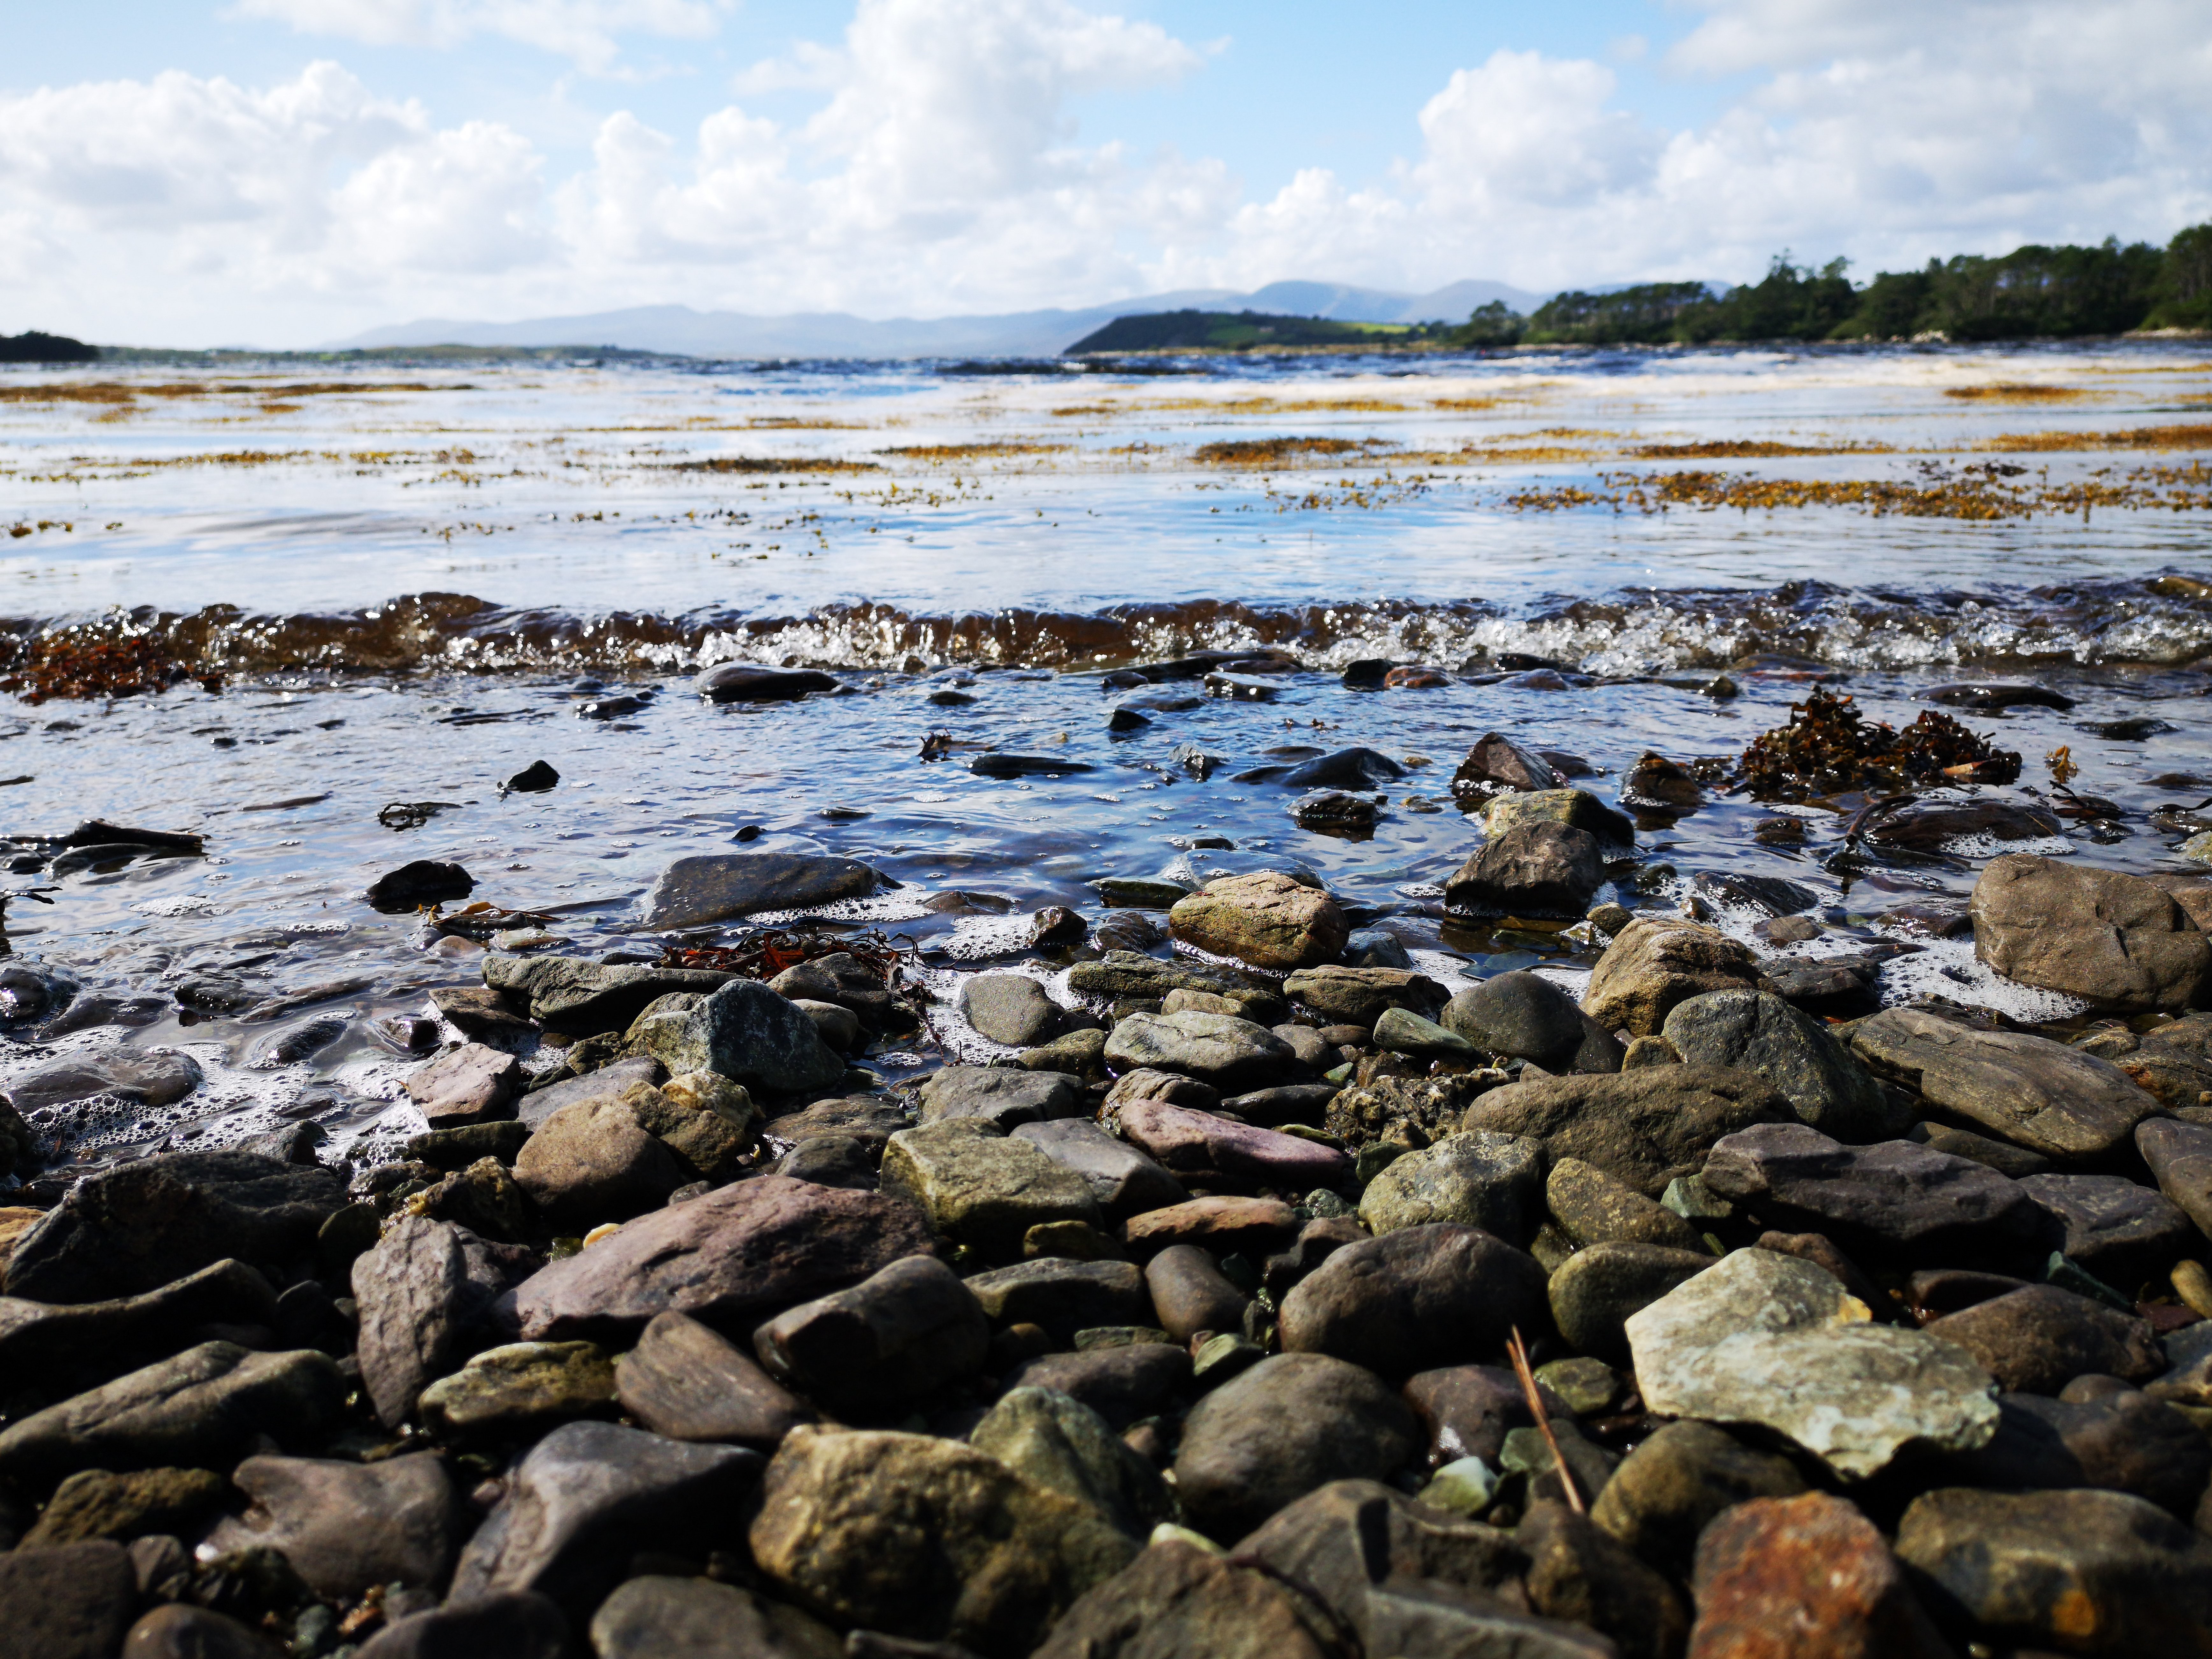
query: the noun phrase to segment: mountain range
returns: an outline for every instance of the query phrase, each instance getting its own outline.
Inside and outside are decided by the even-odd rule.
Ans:
[[[1316,317],[1350,322],[1458,321],[1494,299],[1525,313],[1549,296],[1493,282],[1465,280],[1420,295],[1336,283],[1281,281],[1245,295],[1225,289],[1190,289],[1147,295],[1094,307],[924,319],[870,319],[839,312],[766,316],[668,305],[501,323],[433,318],[376,329],[323,348],[343,350],[452,344],[481,346],[596,346],[709,358],[1049,357],[1118,317],[1187,308]]]

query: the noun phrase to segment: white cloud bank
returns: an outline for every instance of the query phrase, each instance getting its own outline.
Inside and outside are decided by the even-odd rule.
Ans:
[[[1751,88],[1705,126],[1669,132],[1620,106],[1613,68],[1506,49],[1449,72],[1418,115],[1419,147],[1382,179],[1350,181],[1308,167],[1267,200],[1252,200],[1220,162],[1079,140],[1069,108],[1086,93],[1165,87],[1202,71],[1205,55],[1158,27],[1052,0],[862,0],[842,39],[747,71],[736,101],[684,135],[626,112],[603,121],[589,166],[555,179],[530,140],[494,121],[440,126],[419,104],[380,99],[334,62],[262,90],[179,74],[0,95],[0,299],[26,320],[112,338],[314,338],[410,314],[519,316],[672,301],[745,310],[920,314],[1078,303],[1163,288],[1316,276],[1418,289],[1475,275],[1540,288],[1567,282],[1753,274],[1774,250],[1852,254],[1861,271],[2024,240],[2164,235],[2212,213],[2212,41],[2198,0],[1977,0],[1936,9],[1901,0],[1698,0],[1703,20],[1668,56],[1677,74],[1747,76]],[[605,70],[623,32],[697,37],[724,8],[708,0],[242,0],[241,10],[355,40],[444,44],[487,32],[527,39]],[[742,98],[793,86],[820,94],[811,118],[784,125],[746,110]]]

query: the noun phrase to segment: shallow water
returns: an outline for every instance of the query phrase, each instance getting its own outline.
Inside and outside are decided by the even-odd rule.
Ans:
[[[154,1023],[0,1045],[0,1085],[63,1054],[126,1043],[191,1053],[210,1080],[170,1109],[98,1100],[40,1116],[64,1157],[242,1137],[305,1115],[368,1155],[418,1127],[375,1024],[477,974],[473,949],[362,903],[367,881],[410,858],[459,860],[492,904],[552,912],[577,951],[655,950],[629,931],[650,879],[676,855],[748,847],[861,857],[902,884],[837,920],[910,938],[924,982],[946,997],[976,964],[1020,963],[1028,912],[1056,902],[1099,918],[1098,878],[1304,865],[1447,977],[1540,963],[1571,979],[1592,959],[1576,939],[1455,922],[1437,894],[1480,834],[1449,802],[1449,774],[1486,730],[1585,756],[1607,799],[1639,753],[1732,757],[1807,694],[1803,673],[1735,671],[1733,699],[1652,680],[1778,650],[1835,665],[1869,714],[1903,726],[1939,684],[2001,672],[2063,690],[2078,706],[1965,716],[2027,759],[2022,786],[2049,790],[2044,757],[2063,744],[2120,823],[2027,846],[2130,869],[2185,867],[2147,809],[2212,794],[2208,712],[2212,368],[2200,347],[2133,346],[2005,352],[1707,353],[1205,365],[1185,375],[958,376],[916,368],[382,371],[304,391],[301,375],[0,375],[0,518],[26,528],[0,555],[21,648],[137,633],[221,683],[112,702],[0,702],[6,830],[55,835],[85,817],[204,833],[210,855],[9,879],[56,890],[7,908],[15,951],[69,967],[92,993],[158,999]],[[1827,931],[1800,955],[1905,937],[1882,912],[1968,890],[1987,846],[1937,860],[1835,861],[1848,800],[1791,809],[1812,827],[1802,851],[1752,839],[1772,807],[1725,795],[1680,820],[1645,819],[1620,897],[1670,908],[1698,871],[1784,874],[1820,893]],[[1209,699],[1125,737],[1108,733],[1099,668],[1202,647],[1282,647],[1309,665],[1267,702]],[[1370,841],[1310,834],[1291,820],[1296,790],[1234,779],[1279,748],[1356,745],[1413,758]],[[1936,994],[2037,1020],[2074,1009],[1992,982],[1963,942],[1917,937],[1883,976],[1890,1000]],[[833,667],[843,693],[757,708],[699,703],[690,673],[730,657]],[[1093,769],[1006,782],[918,754],[930,732]],[[278,1000],[333,984],[358,988],[258,1019],[179,1011],[177,985],[212,974]],[[1347,690],[1336,670],[1372,656],[1441,665],[1456,683],[1422,691]],[[940,1006],[929,1037],[870,1058],[886,1079],[984,1045]],[[1616,680],[1549,691],[1502,684],[1495,659],[1519,651]],[[344,1030],[304,1060],[266,1058],[302,1025],[342,1018]],[[608,722],[578,716],[593,696],[652,687],[645,708]],[[501,795],[500,781],[542,757],[562,776],[550,793]],[[456,802],[416,830],[380,826],[388,802]],[[1647,456],[1648,450],[1752,443],[1827,453]],[[922,904],[955,888],[1012,903],[950,915]],[[2082,728],[2142,715],[2174,728],[2120,742]],[[1201,781],[1170,757],[1191,741],[1228,762]],[[1350,450],[1201,451],[1285,438],[1366,447]],[[1853,481],[1887,488],[1845,504],[1790,505]],[[719,457],[802,471],[681,471]]]

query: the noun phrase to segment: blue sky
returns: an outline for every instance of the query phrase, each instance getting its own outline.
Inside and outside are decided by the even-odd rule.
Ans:
[[[1848,254],[1861,275],[1957,251],[2001,251],[2022,240],[2166,236],[2212,214],[2212,36],[2201,4],[2173,0],[1616,0],[1577,4],[1090,3],[1074,0],[250,0],[57,7],[5,0],[0,82],[0,330],[42,325],[112,339],[300,344],[416,315],[506,319],[647,303],[925,315],[1097,302],[1158,289],[1310,277],[1422,291],[1467,276],[1528,287],[1685,276],[1745,279],[1784,246],[1808,260]]]

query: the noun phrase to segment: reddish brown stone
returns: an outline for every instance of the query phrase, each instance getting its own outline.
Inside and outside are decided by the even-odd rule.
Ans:
[[[1188,1200],[1133,1217],[1125,1227],[1125,1242],[1139,1259],[1174,1244],[1194,1243],[1219,1252],[1240,1251],[1257,1258],[1281,1247],[1297,1229],[1297,1219],[1289,1205],[1274,1199],[1217,1196]]]
[[[1725,1511],[1707,1527],[1698,1543],[1692,1584],[1698,1612],[1688,1649],[1691,1659],[1947,1659],[1952,1650],[1937,1634],[1877,1530],[1851,1504],[1821,1492],[1808,1492],[1790,1498],[1756,1498]]]

